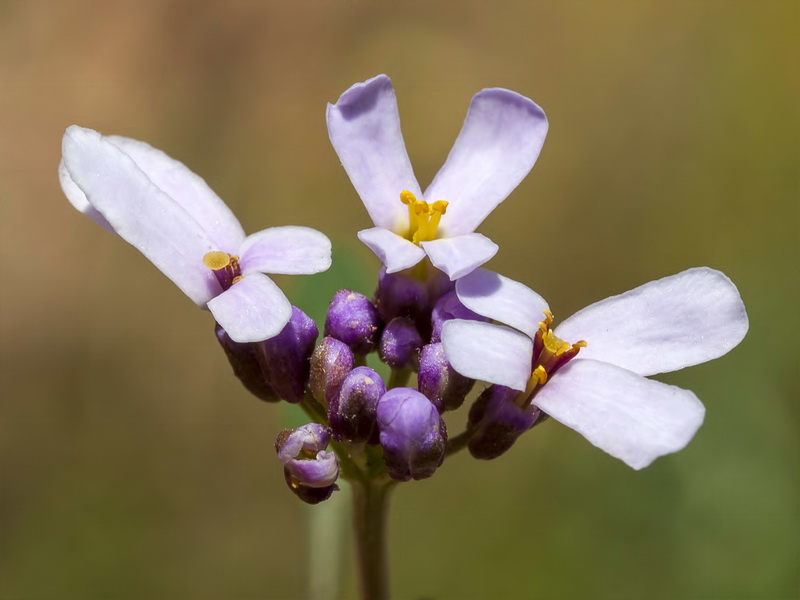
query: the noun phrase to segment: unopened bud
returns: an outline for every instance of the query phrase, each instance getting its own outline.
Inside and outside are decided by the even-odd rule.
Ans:
[[[315,349],[310,361],[310,375],[309,379],[311,391],[316,399],[320,402],[327,405],[330,400],[336,396],[345,377],[354,367],[354,357],[352,352],[346,344],[332,337],[325,337]]]
[[[431,343],[441,342],[441,331],[443,323],[451,319],[459,319],[470,320],[487,321],[490,320],[476,313],[464,306],[458,298],[455,291],[451,291],[440,297],[434,306],[431,315],[432,332],[431,335]]]
[[[431,476],[444,460],[447,443],[447,434],[445,425],[436,408],[427,398],[417,391],[409,388],[394,388],[386,393],[379,402],[377,414],[381,445],[384,450],[384,458],[388,475],[395,480],[402,481],[423,479]]]
[[[416,365],[419,359],[419,352],[422,345],[422,339],[414,323],[411,319],[403,317],[396,317],[389,322],[384,329],[380,342],[378,350],[380,358],[393,369],[404,369]]]
[[[310,371],[309,359],[313,351],[318,332],[315,322],[298,308],[293,306],[291,319],[278,335],[261,343],[266,367],[269,374],[269,383],[281,398],[291,403],[299,403],[303,398]]]
[[[279,460],[284,466],[284,474],[288,487],[302,500],[310,504],[315,504],[327,499],[338,487],[335,483],[339,474],[338,462],[334,453],[325,450],[330,439],[330,431],[320,424],[312,423],[296,429],[287,429],[280,432],[275,444]]]
[[[233,341],[221,326],[216,323],[215,328],[216,336],[232,368],[235,375],[242,383],[246,389],[261,400],[268,402],[279,402],[280,398],[268,382],[268,373],[264,366],[262,353],[258,343],[241,343]]]
[[[355,443],[365,442],[372,443],[377,443],[376,415],[378,402],[385,392],[385,384],[378,373],[367,367],[356,367],[345,378],[336,397],[330,400],[328,406],[328,419],[335,439]]]
[[[367,297],[351,290],[344,289],[338,291],[333,297],[326,317],[325,330],[325,335],[335,338],[347,344],[355,354],[366,355],[374,349],[380,335],[380,318],[375,307]]]
[[[423,394],[434,404],[440,413],[449,410],[455,410],[462,405],[466,396],[474,385],[474,381],[456,372],[448,361],[441,342],[424,346],[420,356],[418,379],[418,389]]]

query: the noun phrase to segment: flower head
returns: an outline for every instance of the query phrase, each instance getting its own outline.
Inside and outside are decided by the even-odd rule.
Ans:
[[[334,105],[328,105],[327,120],[331,142],[376,227],[359,232],[359,238],[382,260],[388,274],[413,267],[427,255],[433,265],[455,280],[489,260],[498,251],[495,243],[474,231],[495,207],[506,198],[528,173],[537,159],[547,131],[547,122],[543,111],[529,99],[509,90],[498,88],[484,89],[473,97],[464,125],[443,167],[423,194],[413,172],[401,133],[396,98],[390,79],[382,74],[346,90]]]
[[[231,211],[203,180],[181,163],[143,142],[116,136],[103,136],[96,131],[72,125],[65,133],[62,146],[63,158],[58,171],[62,187],[72,205],[102,226],[120,236],[139,250],[199,306],[209,309],[216,320],[235,342],[249,342],[265,340],[278,334],[291,318],[292,308],[287,298],[265,273],[310,274],[326,270],[331,265],[331,247],[328,238],[316,230],[304,227],[278,227],[266,229],[246,237],[240,224]]]
[[[466,376],[519,390],[518,405],[539,409],[582,434],[589,441],[634,468],[644,468],[659,456],[681,450],[691,439],[704,419],[704,408],[693,392],[645,378],[649,375],[673,371],[718,358],[737,346],[748,330],[748,318],[735,285],[723,273],[703,266],[658,280],[588,306],[551,330],[552,316],[543,298],[523,285],[481,268],[457,283],[456,290],[461,302],[472,311],[515,327],[454,319],[443,324],[442,342],[453,369]]]

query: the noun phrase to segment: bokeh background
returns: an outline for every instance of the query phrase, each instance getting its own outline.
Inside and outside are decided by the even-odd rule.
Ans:
[[[460,128],[470,97],[482,87],[504,86],[530,96],[545,108],[552,126],[534,172],[480,228],[502,246],[491,267],[538,290],[562,318],[591,302],[698,264],[720,268],[736,282],[749,310],[751,329],[745,341],[726,358],[659,379],[693,389],[707,406],[706,423],[687,449],[636,473],[554,421],[534,431],[498,461],[478,462],[458,454],[431,479],[401,486],[394,496],[390,523],[392,586],[397,598],[690,599],[783,599],[798,598],[799,524],[798,229],[800,222],[800,11],[793,1],[506,2],[456,1],[157,2],[0,0],[0,312],[2,331],[0,598],[297,598],[307,593],[309,517],[329,523],[313,536],[318,554],[340,581],[315,595],[352,598],[355,583],[349,549],[336,541],[337,522],[346,534],[346,492],[322,514],[300,504],[286,488],[272,448],[277,431],[297,416],[287,409],[261,403],[240,389],[212,335],[212,322],[137,252],[75,212],[60,193],[56,175],[63,129],[73,123],[145,140],[188,164],[230,204],[248,231],[292,223],[320,228],[334,240],[336,265],[327,275],[281,280],[290,298],[318,319],[338,286],[372,293],[378,262],[354,235],[371,224],[327,140],[323,109],[351,84],[385,71],[395,82],[408,149],[423,187],[436,174]]]

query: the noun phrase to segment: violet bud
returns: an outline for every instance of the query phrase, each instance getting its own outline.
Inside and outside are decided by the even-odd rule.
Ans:
[[[456,372],[452,367],[447,359],[442,343],[437,343],[424,346],[420,355],[418,379],[418,389],[423,394],[436,406],[437,410],[441,413],[447,410],[455,410],[462,405],[466,396],[472,388],[475,381]]]
[[[386,393],[380,400],[377,413],[380,442],[384,450],[384,458],[388,475],[395,480],[402,481],[423,479],[431,476],[444,460],[447,443],[447,434],[445,425],[436,408],[427,398],[417,391],[409,388],[394,388]]]
[[[279,434],[275,444],[279,460],[284,466],[284,474],[288,487],[302,500],[310,504],[315,504],[327,499],[338,487],[335,483],[339,474],[338,462],[334,453],[325,450],[330,439],[330,430],[317,423],[312,423],[296,429],[285,429]]]
[[[328,309],[325,326],[325,335],[335,338],[347,344],[354,353],[364,355],[372,351],[377,343],[380,333],[380,318],[375,307],[367,297],[359,293],[345,289],[341,289],[335,294]]]
[[[242,383],[247,390],[261,400],[268,402],[279,402],[280,398],[268,382],[268,374],[264,366],[262,353],[258,343],[242,343],[233,341],[219,324],[215,324],[215,331],[216,336],[229,361],[235,375]]]
[[[545,420],[548,416],[533,404],[523,409],[514,402],[520,392],[510,388],[498,385],[493,385],[482,392],[471,408],[468,417],[467,429],[473,432],[468,443],[468,448],[473,457],[487,460],[497,458],[511,448],[518,437],[535,425]]]
[[[418,363],[420,349],[422,345],[422,339],[414,323],[411,319],[403,317],[396,317],[389,322],[384,329],[378,349],[379,357],[393,369],[402,369],[414,366]]]
[[[382,267],[379,276],[379,280],[375,295],[377,309],[383,319],[389,321],[395,317],[402,316],[417,319],[421,312],[428,310],[429,302],[429,292],[425,282],[412,276],[406,272],[400,272],[389,274],[385,273],[385,267]]]
[[[310,388],[315,398],[320,402],[327,405],[330,400],[336,396],[345,377],[354,367],[354,355],[348,346],[339,340],[331,337],[325,337],[315,349],[310,361]]]
[[[328,418],[333,435],[336,440],[354,443],[366,442],[371,443],[377,443],[376,415],[378,402],[385,392],[385,385],[379,374],[370,368],[361,366],[354,369],[344,378],[338,394],[328,402]]]
[[[261,343],[266,367],[269,374],[269,383],[281,398],[291,403],[299,403],[303,398],[310,371],[309,359],[313,351],[318,332],[315,322],[298,308],[293,306],[291,319],[278,335]]]
[[[455,291],[451,291],[440,297],[434,306],[431,315],[431,322],[432,328],[431,339],[431,343],[441,342],[441,330],[444,322],[453,318],[468,320],[475,320],[487,322],[489,319],[477,314],[463,305],[457,296]]]

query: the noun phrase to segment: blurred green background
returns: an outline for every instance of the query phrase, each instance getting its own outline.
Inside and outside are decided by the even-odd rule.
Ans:
[[[537,167],[479,230],[502,245],[490,268],[525,282],[548,298],[558,319],[598,299],[698,264],[720,268],[738,284],[752,320],[749,336],[728,357],[660,379],[694,390],[707,406],[706,422],[687,449],[636,473],[554,421],[534,431],[498,461],[478,462],[458,454],[430,480],[402,485],[394,495],[390,525],[392,586],[397,598],[687,599],[786,599],[798,597],[799,524],[798,229],[800,222],[800,3],[787,1],[523,2],[454,1],[157,2],[1,0],[0,4],[1,400],[0,598],[297,598],[306,591],[308,509],[287,490],[271,445],[288,412],[256,401],[239,387],[212,335],[212,321],[134,250],[75,212],[61,194],[56,175],[63,129],[73,123],[149,141],[201,174],[237,214],[249,233],[273,225],[297,224],[320,228],[334,240],[336,266],[330,274],[281,281],[292,300],[319,318],[337,286],[372,292],[378,262],[354,235],[371,224],[327,140],[323,109],[353,83],[383,72],[394,78],[408,150],[423,188],[443,163],[473,94],[483,87],[504,86],[535,99],[547,112],[551,130]],[[318,543],[321,554],[343,560],[341,597],[353,597],[354,583],[348,548]]]

